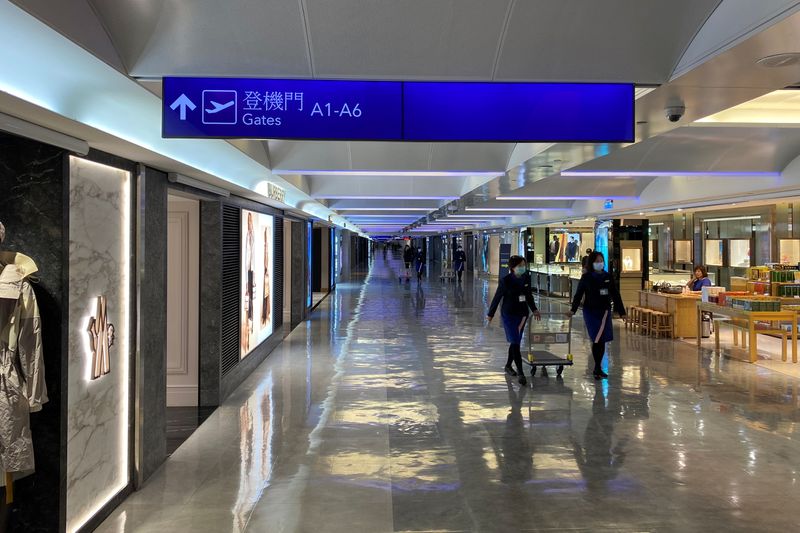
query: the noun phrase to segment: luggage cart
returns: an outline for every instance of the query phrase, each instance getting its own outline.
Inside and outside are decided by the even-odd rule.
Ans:
[[[453,282],[456,276],[455,272],[452,267],[452,264],[448,262],[443,263],[443,264],[440,276],[440,281],[444,282],[447,281]]]
[[[572,318],[567,316],[563,313],[540,313],[542,321],[530,320],[528,332],[528,349],[527,358],[523,359],[531,368],[531,376],[535,376],[539,366],[543,369],[542,375],[547,376],[547,366],[555,366],[558,376],[562,375],[564,367],[573,365],[573,356],[571,352],[571,340]],[[566,354],[562,356],[557,355],[550,350],[559,345],[566,345]]]

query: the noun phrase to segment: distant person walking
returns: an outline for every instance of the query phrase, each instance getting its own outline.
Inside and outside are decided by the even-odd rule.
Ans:
[[[406,282],[410,282],[412,263],[414,262],[415,256],[414,250],[412,249],[410,245],[406,245],[403,254],[403,260],[405,268],[405,276]]]
[[[612,307],[622,317],[626,317],[626,311],[613,278],[605,269],[605,261],[602,253],[594,251],[590,254],[589,261],[590,271],[582,275],[573,300],[571,310],[566,314],[571,317],[576,313],[578,308],[583,300],[583,315],[589,337],[592,343],[592,354],[594,361],[594,369],[593,374],[595,379],[603,379],[609,377],[602,369],[602,360],[605,353],[606,343],[613,340]]]
[[[581,260],[582,274],[589,272],[592,268],[589,263],[590,257],[593,251],[591,248],[587,248],[586,253]]]
[[[415,257],[415,264],[417,275],[417,280],[421,281],[424,273],[425,261],[425,255],[422,248],[420,246],[417,250]]]
[[[512,376],[519,376],[519,383],[523,385],[527,384],[524,372],[520,347],[522,342],[524,329],[529,317],[529,310],[533,312],[534,318],[540,320],[541,316],[535,304],[532,293],[531,277],[527,269],[527,264],[523,256],[510,256],[508,263],[509,273],[501,279],[489,309],[487,319],[490,324],[502,300],[501,314],[507,341],[509,345],[507,362],[504,368],[506,373]],[[516,373],[512,367],[512,360],[518,369]]]
[[[462,275],[464,271],[467,258],[465,253],[461,245],[458,245],[454,254],[454,269],[457,275],[458,282],[462,282]]]

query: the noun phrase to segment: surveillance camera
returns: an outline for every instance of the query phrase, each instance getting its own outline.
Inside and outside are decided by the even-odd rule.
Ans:
[[[683,116],[685,112],[685,106],[681,105],[675,105],[673,106],[669,106],[665,108],[665,116],[669,121],[674,123],[679,121]]]

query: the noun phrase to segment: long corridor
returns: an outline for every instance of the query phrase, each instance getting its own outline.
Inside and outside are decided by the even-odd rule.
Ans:
[[[698,353],[693,344],[640,338],[617,328],[608,356],[608,380],[595,382],[587,372],[587,344],[580,319],[575,321],[575,366],[566,369],[562,378],[536,376],[525,388],[503,375],[507,344],[499,320],[487,328],[484,317],[495,283],[469,278],[461,285],[429,279],[398,284],[399,262],[378,257],[363,278],[341,285],[316,310],[217,411],[179,448],[146,486],[123,503],[98,530],[105,532],[282,532],[491,531],[791,531],[800,528],[798,470],[798,380],[747,364]],[[565,309],[562,305],[543,299],[546,309]]]

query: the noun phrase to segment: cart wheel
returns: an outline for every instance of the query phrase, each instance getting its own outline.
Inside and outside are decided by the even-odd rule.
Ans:
[[[531,377],[533,377],[535,376],[537,371],[537,367],[536,366],[532,366],[531,371]]]
[[[563,372],[564,367],[562,366],[564,365],[559,365],[557,369],[557,376],[561,376]]]

